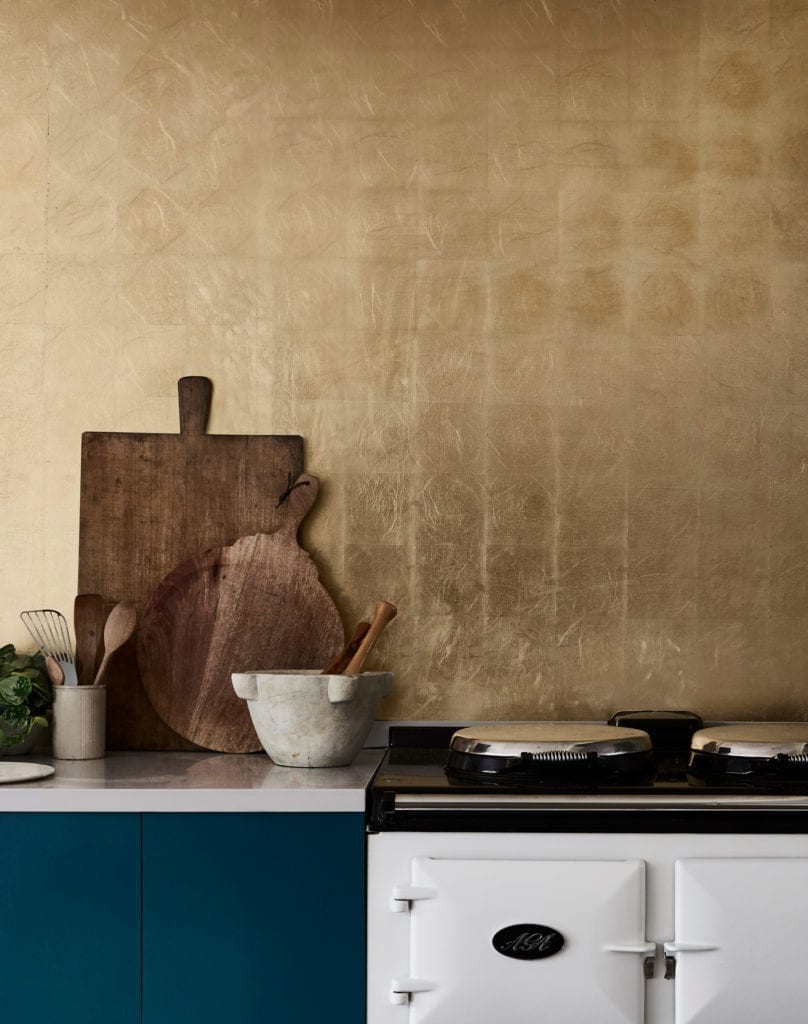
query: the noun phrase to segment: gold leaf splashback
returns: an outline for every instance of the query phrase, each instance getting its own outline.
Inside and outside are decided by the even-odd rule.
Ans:
[[[471,718],[601,717],[618,706],[690,706],[710,717],[803,717],[808,710],[808,19],[797,0],[336,0],[332,2],[192,0],[17,0],[0,5],[0,318],[3,559],[0,611],[3,638],[25,644],[16,617],[20,607],[71,606],[76,570],[80,431],[176,429],[175,380],[184,373],[204,373],[216,382],[212,430],[302,433],[324,491],[306,538],[349,627],[384,596],[402,609],[377,657],[396,672],[397,684],[384,709],[388,717]]]

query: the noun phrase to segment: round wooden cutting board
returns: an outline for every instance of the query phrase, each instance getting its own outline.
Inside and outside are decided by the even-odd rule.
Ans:
[[[214,548],[178,567],[165,577],[146,605],[137,636],[138,661],[145,690],[159,717],[180,735],[204,748],[231,753],[259,752],[261,745],[252,726],[246,702],[235,696],[230,677],[233,672],[295,668],[317,669],[327,664],[344,643],[342,623],[333,600],[319,581],[316,566],[297,542],[297,530],[317,497],[318,479],[303,473],[286,499],[286,520],[277,532],[243,537],[228,547]]]

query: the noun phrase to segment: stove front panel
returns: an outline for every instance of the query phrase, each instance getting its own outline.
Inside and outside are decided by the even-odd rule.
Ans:
[[[655,1024],[757,1024],[768,1019],[790,1023],[802,1018],[767,1013],[782,998],[782,979],[768,967],[782,963],[790,987],[803,981],[792,961],[800,945],[795,923],[808,920],[808,836],[792,835],[399,832],[368,837],[368,1024],[450,1024],[480,1020],[521,1021],[640,1021]],[[521,924],[544,925],[569,938],[562,951],[543,960],[510,961],[486,946],[502,927]],[[709,970],[708,953],[669,947],[689,940],[711,942],[717,935],[726,946],[720,970]],[[756,924],[766,953],[743,951],[743,933]],[[643,982],[643,941],[656,947],[655,976]],[[744,1016],[732,992],[743,994],[755,986],[754,1013]],[[699,912],[720,929],[693,939]],[[665,980],[664,944],[669,944],[668,973],[676,972],[676,980]],[[795,1004],[789,995],[792,1014],[801,1012],[808,1000],[803,994]],[[560,983],[549,987],[554,1003],[547,1005],[548,977]],[[520,980],[509,1002],[510,978]],[[601,1000],[595,1012],[589,1003],[599,992]],[[485,1001],[489,986],[495,993],[491,1007]],[[535,929],[521,941],[538,942]],[[756,920],[743,916],[745,904]],[[460,952],[472,945],[474,956]],[[620,923],[612,934],[608,922]],[[519,940],[521,931],[504,939]],[[676,930],[674,905],[680,913]]]

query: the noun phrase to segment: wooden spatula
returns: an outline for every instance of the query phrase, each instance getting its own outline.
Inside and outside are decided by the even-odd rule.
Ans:
[[[65,674],[59,662],[49,655],[45,657],[46,670],[50,680],[53,685],[64,685]]]
[[[137,619],[137,614],[134,602],[119,602],[113,607],[104,627],[104,642],[105,654],[93,681],[93,685],[98,685],[102,683],[112,655],[128,641],[134,633]]]
[[[91,685],[94,679],[103,653],[102,638],[105,620],[103,599],[100,594],[89,593],[77,595],[74,602],[74,630],[76,638],[76,659],[79,683],[85,685]]]

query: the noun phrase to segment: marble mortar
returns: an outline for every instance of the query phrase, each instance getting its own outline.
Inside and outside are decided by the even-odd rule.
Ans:
[[[358,755],[374,721],[379,702],[391,689],[393,677],[390,672],[368,672],[353,676],[320,674],[314,669],[274,671],[257,671],[231,674],[232,681],[236,694],[247,702],[254,727],[266,752],[276,764],[293,767],[336,767],[350,764]]]

